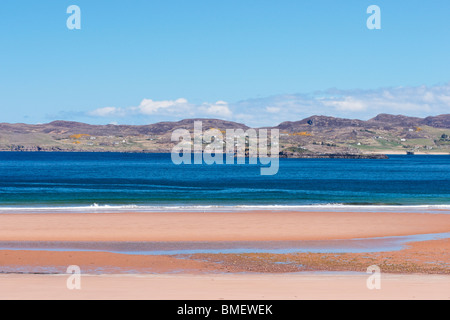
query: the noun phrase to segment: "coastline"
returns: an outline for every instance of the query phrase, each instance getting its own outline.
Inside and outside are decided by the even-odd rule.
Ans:
[[[96,150],[88,149],[58,149],[53,147],[49,148],[37,147],[31,148],[9,150],[5,149],[0,149],[0,152],[8,153],[21,152],[46,153],[117,153],[140,154],[165,154],[170,155],[172,151],[164,150],[124,150],[120,151],[114,150],[106,150],[100,149]],[[286,159],[388,159],[388,154],[382,153],[363,153],[359,154],[347,153],[327,153],[305,154],[298,154],[282,151],[279,154],[279,158]],[[249,159],[248,153],[244,156]],[[444,155],[449,153],[443,153],[437,155]],[[226,156],[226,153],[222,154]]]
[[[59,213],[62,214],[76,213],[88,214],[101,213],[105,214],[122,213],[193,213],[197,212],[204,213],[208,212],[213,213],[250,212],[258,211],[265,212],[381,212],[385,213],[390,212],[417,213],[435,213],[450,214],[450,205],[444,204],[412,205],[390,205],[328,204],[306,205],[202,205],[169,205],[165,206],[143,205],[102,205],[94,204],[82,206],[77,205],[69,206],[0,206],[0,215],[5,214],[53,214]]]
[[[407,151],[391,150],[387,149],[385,150],[380,150],[361,153],[327,153],[305,154],[295,154],[292,152],[284,151],[280,151],[279,157],[282,159],[373,159],[377,160],[384,159],[388,159],[390,155],[407,155]],[[14,149],[5,149],[7,148],[0,149],[0,153],[20,153],[24,152],[33,153],[114,153],[137,154],[171,154],[171,151],[162,149],[152,150],[119,150],[97,149],[68,149],[53,147],[50,148],[37,146],[32,148]],[[439,156],[446,155],[450,155],[450,152],[415,151],[415,155],[427,155],[431,156],[435,155]],[[247,153],[245,157],[249,157]]]

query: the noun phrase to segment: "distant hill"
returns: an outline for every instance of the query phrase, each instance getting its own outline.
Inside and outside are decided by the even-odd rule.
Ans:
[[[292,122],[290,121],[284,122],[274,128],[281,130],[294,132],[295,131],[299,131],[300,129],[317,128],[331,128],[354,127],[362,126],[365,122],[361,120],[356,120],[339,118],[324,116],[314,116],[298,121]]]
[[[284,122],[273,128],[289,131],[298,131],[298,129],[311,128],[333,128],[356,127],[375,128],[398,127],[411,127],[427,125],[428,126],[438,128],[450,128],[450,114],[424,118],[411,117],[400,115],[380,114],[375,117],[367,121],[352,119],[338,118],[326,116],[313,116],[299,121],[293,122],[290,121]]]
[[[215,119],[186,119],[176,122],[163,122],[146,125],[92,125],[84,123],[68,121],[54,121],[47,124],[29,125],[31,124],[16,124],[0,123],[0,132],[5,131],[12,133],[24,134],[35,133],[41,133],[55,135],[68,135],[81,133],[97,136],[118,135],[122,136],[135,135],[141,135],[164,134],[180,128],[189,129],[193,128],[194,121],[202,121],[204,127],[214,127],[219,129],[226,128],[234,129],[238,128],[247,129],[248,127],[243,124],[227,121]]]
[[[325,116],[313,116],[297,121],[288,121],[266,129],[279,129],[281,134],[280,141],[280,149],[284,155],[311,157],[319,155],[355,155],[414,152],[419,153],[439,153],[448,154],[450,150],[450,114],[422,118],[399,115],[381,114],[369,120],[348,119]],[[70,121],[55,121],[45,124],[18,124],[0,123],[0,151],[81,151],[154,152],[170,152],[174,144],[171,140],[171,133],[177,129],[193,129],[195,121],[202,121],[203,129],[215,128],[223,131],[227,129],[250,129],[245,124],[217,119],[187,119],[175,122],[162,122],[145,125],[94,125]]]

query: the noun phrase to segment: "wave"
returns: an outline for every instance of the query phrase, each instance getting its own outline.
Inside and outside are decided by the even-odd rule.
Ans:
[[[57,213],[61,212],[68,213],[91,213],[102,212],[106,213],[123,212],[203,212],[208,211],[212,212],[245,211],[334,211],[340,212],[349,211],[415,211],[422,212],[430,210],[439,210],[440,213],[450,213],[450,205],[446,204],[432,205],[354,205],[334,203],[324,204],[298,205],[169,205],[165,206],[149,205],[100,205],[95,203],[91,205],[81,206],[35,206],[30,207],[24,206],[4,207],[0,207],[0,214],[13,213]]]

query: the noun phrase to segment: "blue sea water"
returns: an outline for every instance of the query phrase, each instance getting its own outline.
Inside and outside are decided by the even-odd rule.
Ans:
[[[273,176],[261,176],[260,165],[174,165],[169,154],[91,153],[22,153],[0,152],[0,210],[12,210],[20,208],[83,208],[87,207],[102,208],[166,208],[249,207],[338,206],[346,205],[365,206],[421,206],[450,207],[450,156],[408,156],[392,155],[387,159],[281,159],[278,174]]]

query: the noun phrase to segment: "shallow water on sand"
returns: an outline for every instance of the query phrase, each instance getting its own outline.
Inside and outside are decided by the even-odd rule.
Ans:
[[[293,253],[341,253],[382,252],[402,250],[408,243],[413,242],[443,239],[450,238],[450,232],[445,233],[413,235],[408,236],[384,237],[344,240],[275,241],[249,241],[227,242],[39,242],[30,242],[16,241],[0,242],[0,250],[23,250],[46,251],[74,251],[105,252],[134,255],[176,255],[201,253],[206,254],[227,254],[262,253],[284,254]]]

